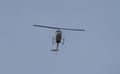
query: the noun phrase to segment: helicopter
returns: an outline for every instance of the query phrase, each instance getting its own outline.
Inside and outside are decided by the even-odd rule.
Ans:
[[[53,45],[55,41],[57,45],[56,49],[52,49],[51,51],[55,51],[55,52],[59,51],[59,45],[61,42],[61,40],[63,40],[62,44],[64,45],[64,37],[62,37],[62,30],[66,30],[79,31],[86,31],[83,29],[76,29],[62,28],[56,27],[46,26],[33,24],[33,26],[38,27],[40,27],[52,29],[56,29],[55,35],[55,39],[53,36],[52,41]]]

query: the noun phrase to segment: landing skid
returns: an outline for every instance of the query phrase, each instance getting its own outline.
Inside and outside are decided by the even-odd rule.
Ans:
[[[63,35],[62,42],[63,46],[64,44],[65,39]]]

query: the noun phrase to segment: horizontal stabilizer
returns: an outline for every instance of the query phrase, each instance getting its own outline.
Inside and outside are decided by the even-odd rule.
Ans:
[[[53,49],[50,51],[58,51],[58,49]]]

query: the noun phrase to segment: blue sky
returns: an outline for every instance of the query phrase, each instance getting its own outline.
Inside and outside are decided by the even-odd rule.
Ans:
[[[119,0],[1,0],[0,3],[0,58],[0,74],[120,74],[120,53],[119,55],[120,49],[120,28],[120,20],[119,22],[120,17]],[[52,45],[52,36],[54,36],[54,34],[55,30],[41,28],[37,28],[32,26],[34,24],[39,24],[43,25],[60,27],[75,28],[82,28],[86,30],[87,31],[83,32],[63,31],[63,35],[65,36],[65,45],[60,44],[60,51],[59,51],[57,56],[56,57],[55,53],[50,51],[51,49],[56,48],[56,45]]]

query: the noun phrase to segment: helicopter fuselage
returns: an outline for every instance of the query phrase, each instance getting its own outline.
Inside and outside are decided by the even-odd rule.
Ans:
[[[56,33],[56,35],[55,39],[57,44],[57,48],[56,49],[52,49],[52,51],[56,51],[56,53],[59,49],[58,50],[59,44],[60,42],[61,44],[62,35],[62,31],[58,30],[54,33]]]
[[[56,31],[56,43],[60,43],[62,38],[62,32],[60,31]]]

